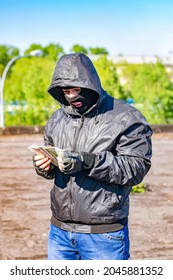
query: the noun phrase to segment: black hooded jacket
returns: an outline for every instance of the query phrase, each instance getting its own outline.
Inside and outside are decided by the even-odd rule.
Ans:
[[[51,95],[58,101],[61,106],[51,117],[46,125],[44,134],[45,144],[55,146],[62,149],[71,148],[71,150],[78,152],[87,152],[96,154],[97,158],[96,163],[90,171],[81,171],[68,175],[63,174],[58,168],[53,166],[49,172],[37,172],[42,176],[48,179],[54,178],[54,185],[51,191],[51,207],[53,215],[56,219],[65,222],[73,222],[85,224],[102,224],[117,223],[124,219],[127,219],[129,212],[129,195],[132,186],[140,183],[148,171],[151,165],[151,139],[152,131],[146,120],[138,110],[122,101],[115,99],[109,95],[102,89],[99,77],[91,61],[85,54],[77,53],[62,56],[55,67],[51,85],[48,90]],[[94,90],[99,96],[97,104],[94,106],[83,115],[81,115],[70,106],[65,99],[61,87],[80,87]]]

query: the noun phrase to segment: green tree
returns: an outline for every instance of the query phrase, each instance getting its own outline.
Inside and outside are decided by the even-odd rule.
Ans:
[[[132,98],[131,89],[133,81],[138,72],[140,67],[141,67],[141,64],[129,64],[125,61],[123,61],[116,64],[117,70],[120,80],[120,81],[123,86],[124,92],[126,99],[131,98]]]
[[[111,95],[116,98],[121,99],[125,99],[124,92],[120,84],[119,77],[117,73],[117,69],[115,64],[110,60],[108,59],[106,55],[101,55],[103,56],[99,56],[99,58],[95,60],[93,60],[93,62],[97,70],[101,80],[102,87]]]
[[[163,64],[158,61],[156,64],[142,64],[133,80],[131,88],[131,93],[135,101],[135,106],[139,108],[147,118],[149,122],[154,124],[165,123],[173,123],[173,87],[168,75]]]
[[[58,106],[56,102],[57,101],[53,102],[52,97],[48,94],[47,89],[50,83],[54,67],[54,61],[49,58],[41,58],[32,57],[28,58],[23,58],[17,61],[13,67],[12,66],[11,72],[8,76],[5,84],[4,97],[6,104],[5,123],[7,126],[14,125],[44,125],[49,117],[55,110]]]
[[[107,48],[101,47],[94,47],[96,48],[90,47],[89,50],[90,53],[94,55],[100,55],[100,54],[104,55],[108,55],[110,53],[105,49]]]
[[[83,46],[78,44],[74,44],[76,45],[73,45],[70,51],[73,52],[80,52],[86,54],[88,54],[88,50]]]
[[[44,53],[47,58],[47,56],[49,57],[55,61],[57,61],[60,56],[64,54],[64,52],[63,47],[59,44],[49,43],[51,44],[49,44],[43,48]]]
[[[44,57],[48,57],[53,60],[56,61],[57,61],[59,57],[63,54],[64,54],[64,52],[63,47],[59,44],[57,44],[51,43],[43,47],[42,45],[38,44],[31,44],[28,49],[25,50],[25,54],[27,54],[31,52],[32,51],[37,49],[42,50],[43,54],[42,56]]]
[[[31,51],[39,49],[40,50],[42,50],[43,54],[44,57],[44,49],[42,45],[40,44],[36,44],[34,43],[30,45],[24,52],[24,54],[29,54]]]
[[[1,76],[4,69],[7,64],[13,57],[18,56],[20,52],[19,53],[19,49],[13,46],[4,45],[0,45],[0,74]]]

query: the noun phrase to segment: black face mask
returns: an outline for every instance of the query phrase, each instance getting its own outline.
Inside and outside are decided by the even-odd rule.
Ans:
[[[90,108],[95,104],[97,103],[99,95],[98,94],[98,93],[92,90],[88,89],[81,89],[81,90],[78,96],[71,98],[67,97],[69,96],[64,95],[67,101],[75,110],[81,114],[83,114]],[[81,102],[82,104],[82,106],[78,108],[76,108],[72,103],[75,102]]]

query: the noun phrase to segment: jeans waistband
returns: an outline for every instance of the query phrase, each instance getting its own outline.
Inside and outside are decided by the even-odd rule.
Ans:
[[[124,219],[119,222],[120,223],[104,224],[87,225],[85,224],[75,223],[63,222],[52,216],[51,219],[51,223],[60,228],[64,230],[72,232],[87,233],[103,233],[117,231],[121,230],[127,223],[127,218]]]

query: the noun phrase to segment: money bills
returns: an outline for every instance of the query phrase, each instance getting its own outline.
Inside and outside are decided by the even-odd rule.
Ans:
[[[36,154],[40,154],[50,159],[54,165],[58,166],[57,156],[58,157],[64,158],[69,156],[71,149],[60,149],[56,147],[48,146],[39,146],[35,144],[28,146],[28,148],[32,153]]]

